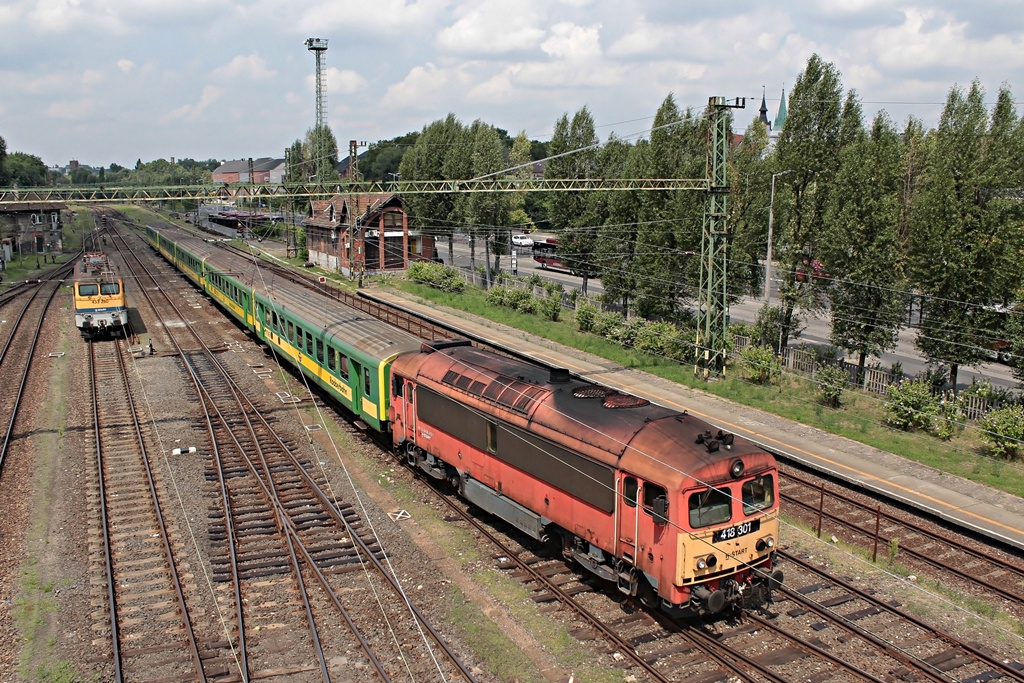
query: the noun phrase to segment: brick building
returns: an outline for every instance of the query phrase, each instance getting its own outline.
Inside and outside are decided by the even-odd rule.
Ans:
[[[434,237],[410,230],[400,197],[394,194],[385,193],[370,195],[336,195],[329,200],[311,201],[311,216],[304,221],[309,260],[322,268],[341,272],[346,275],[406,270],[409,264],[418,260],[434,260]]]

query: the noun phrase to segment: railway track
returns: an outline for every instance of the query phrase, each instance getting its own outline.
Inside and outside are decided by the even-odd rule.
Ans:
[[[884,511],[881,502],[807,475],[794,468],[787,468],[780,480],[780,489],[789,514],[799,518],[821,534],[836,534],[846,542],[871,551],[874,562],[881,552],[882,558],[916,571],[925,571],[937,582],[951,581],[964,588],[964,592],[990,600],[1018,618],[1024,615],[1024,559],[1019,555],[992,549],[966,536],[944,529],[907,511],[886,505]]]
[[[74,265],[63,267],[54,273],[54,277],[24,292],[17,298],[6,303],[0,316],[7,322],[0,324],[2,344],[0,348],[0,376],[4,377],[5,390],[0,395],[0,426],[3,431],[0,441],[0,472],[2,472],[16,422],[23,402],[25,387],[33,361],[38,351],[38,341],[44,318],[59,290],[61,282],[60,275],[71,269]]]
[[[183,592],[168,526],[163,514],[147,443],[147,429],[139,419],[134,398],[137,390],[128,373],[122,341],[89,344],[89,357],[98,479],[99,534],[93,539],[98,551],[93,553],[94,563],[103,565],[94,572],[94,592],[105,592],[109,623],[108,640],[114,680],[206,679],[198,645]]]
[[[235,586],[222,602],[241,605],[234,620],[242,677],[297,676],[312,680],[332,680],[327,661],[341,659],[350,663],[343,680],[476,680],[395,579],[375,536],[355,507],[327,492],[325,479],[316,473],[316,463],[296,455],[297,447],[279,434],[234,381],[207,341],[191,327],[166,324],[187,318],[169,297],[158,305],[147,291],[160,289],[155,279],[142,290],[165,321],[163,325],[195,386],[211,438],[206,472],[213,487],[210,536],[214,580]],[[138,259],[132,269],[140,284],[150,277]],[[348,625],[347,629],[332,628],[340,620]]]

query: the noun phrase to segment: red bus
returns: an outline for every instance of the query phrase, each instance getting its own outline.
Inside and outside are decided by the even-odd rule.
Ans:
[[[533,246],[533,257],[536,262],[539,263],[541,268],[551,268],[565,270],[569,270],[561,261],[557,254],[557,248],[558,244],[556,238],[547,238],[542,240],[535,240]]]

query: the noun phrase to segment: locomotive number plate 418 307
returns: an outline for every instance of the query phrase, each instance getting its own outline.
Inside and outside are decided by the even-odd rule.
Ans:
[[[716,531],[713,536],[713,542],[716,542],[738,538],[754,532],[758,531],[760,527],[760,519],[756,519]]]

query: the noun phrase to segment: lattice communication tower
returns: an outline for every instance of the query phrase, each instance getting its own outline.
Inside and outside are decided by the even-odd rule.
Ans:
[[[327,158],[326,141],[324,133],[327,123],[327,91],[325,81],[325,71],[326,65],[325,54],[328,48],[328,40],[318,38],[308,38],[305,43],[308,50],[315,55],[316,63],[316,125],[314,139],[315,148],[313,152],[315,157],[316,179],[319,184],[325,181],[324,172]]]

